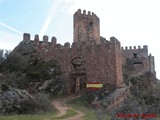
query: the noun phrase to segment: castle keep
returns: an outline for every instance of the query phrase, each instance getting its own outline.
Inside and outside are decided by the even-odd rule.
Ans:
[[[66,88],[67,93],[70,94],[78,92],[84,92],[86,88],[86,83],[93,81],[101,82],[106,89],[109,87],[117,88],[122,87],[123,83],[122,70],[122,65],[126,63],[126,59],[131,59],[134,63],[134,67],[137,68],[143,69],[143,71],[148,71],[155,72],[154,67],[154,58],[150,55],[148,57],[148,49],[146,45],[142,48],[127,49],[122,49],[119,41],[115,37],[111,37],[110,40],[106,40],[106,39],[100,36],[100,29],[99,18],[94,13],[88,12],[87,14],[84,9],[83,14],[80,9],[74,14],[74,27],[73,42],[71,46],[67,41],[64,45],[58,44],[57,43],[56,37],[52,37],[51,42],[48,42],[48,36],[44,36],[42,41],[39,40],[39,36],[36,34],[34,40],[30,40],[30,34],[24,32],[23,39],[24,44],[33,44],[35,48],[36,53],[42,58],[47,61],[48,60],[54,60],[58,61],[65,78]]]

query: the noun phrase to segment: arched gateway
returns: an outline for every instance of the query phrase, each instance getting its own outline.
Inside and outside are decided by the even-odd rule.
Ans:
[[[79,94],[84,94],[86,89],[85,90],[87,81],[86,73],[85,62],[81,57],[78,57],[74,58],[71,62],[71,72],[70,76],[71,80],[71,89],[72,87],[71,92],[73,94],[77,94],[81,93]]]

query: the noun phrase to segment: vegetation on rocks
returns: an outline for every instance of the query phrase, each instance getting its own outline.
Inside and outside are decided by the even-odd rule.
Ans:
[[[130,95],[126,101],[125,101],[123,106],[117,111],[119,111],[127,113],[134,113],[132,112],[141,113],[155,113],[160,114],[160,92],[159,85],[152,85],[155,84],[156,80],[153,78],[151,73],[147,73],[138,77],[134,77],[130,79],[131,86],[130,89]]]
[[[7,114],[11,113],[22,114],[34,113],[53,110],[53,108],[49,99],[49,94],[55,95],[59,94],[63,94],[64,90],[63,91],[64,87],[63,78],[57,61],[45,61],[42,59],[38,58],[38,56],[34,58],[30,57],[32,56],[31,54],[35,51],[30,49],[29,51],[25,50],[23,51],[24,47],[19,46],[15,49],[9,54],[4,55],[4,53],[1,54],[0,59],[1,57],[0,68],[0,86],[2,86],[2,88],[0,91],[1,98],[0,101],[1,106],[0,111],[1,114]],[[26,44],[20,43],[22,46]],[[27,98],[29,95],[31,99]]]

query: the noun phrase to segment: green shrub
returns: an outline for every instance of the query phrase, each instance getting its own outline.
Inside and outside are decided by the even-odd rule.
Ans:
[[[61,73],[58,63],[55,61],[50,61],[46,62],[42,60],[37,60],[33,61],[29,66],[27,66],[26,70],[26,74],[30,81],[33,82],[39,82],[37,81],[47,80],[52,78],[56,78],[56,77],[61,75]]]
[[[40,92],[42,93],[37,93],[33,95],[36,100],[37,104],[37,108],[41,111],[46,112],[46,111],[50,111],[54,110],[53,104],[52,106],[50,99],[49,101],[49,96],[47,94]]]
[[[11,53],[5,60],[2,64],[1,67],[1,71],[5,72],[3,71],[15,72],[22,71],[26,68],[27,62],[27,60],[23,57],[25,56],[23,56],[19,53],[14,52],[16,53]]]

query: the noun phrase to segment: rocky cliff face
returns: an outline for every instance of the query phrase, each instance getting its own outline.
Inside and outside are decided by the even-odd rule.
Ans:
[[[10,87],[5,84],[3,84],[1,85],[0,100],[0,112],[1,114],[14,113],[24,113],[29,111],[32,112],[34,111],[34,106],[36,105],[36,101],[26,90],[22,90],[13,88]]]

